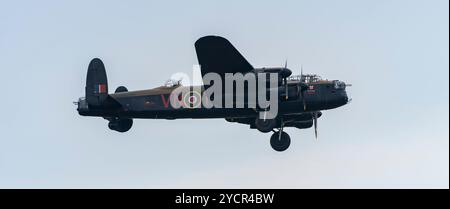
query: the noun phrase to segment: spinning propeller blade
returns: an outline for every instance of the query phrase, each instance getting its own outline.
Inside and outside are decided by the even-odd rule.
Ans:
[[[315,136],[316,140],[318,140],[317,135],[318,135],[317,128],[317,119],[318,115],[317,112],[314,112],[313,115],[313,120],[314,126]]]
[[[287,77],[284,78],[285,88],[285,98],[287,101],[288,97],[288,90]],[[287,59],[285,60],[285,64],[284,68],[287,69]]]
[[[303,65],[301,65],[300,83],[300,84],[304,84],[300,86],[302,87],[301,88],[300,90],[302,99],[303,107],[304,111],[306,111],[306,103],[305,99],[304,92],[305,91],[307,87],[306,83],[304,83],[305,81],[303,79]]]
[[[301,65],[301,78],[300,76],[301,80],[303,76],[303,65]]]

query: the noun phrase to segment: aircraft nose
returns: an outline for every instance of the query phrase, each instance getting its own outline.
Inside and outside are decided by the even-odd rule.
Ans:
[[[348,92],[344,92],[344,96],[343,101],[344,99],[344,104],[347,104],[351,102],[352,100],[352,98],[346,93]]]
[[[342,91],[341,97],[341,101],[343,104],[347,104],[349,102],[349,98],[346,92],[347,91]]]

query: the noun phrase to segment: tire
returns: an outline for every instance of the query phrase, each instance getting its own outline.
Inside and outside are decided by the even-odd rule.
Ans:
[[[279,134],[280,132],[276,132],[271,136],[270,141],[271,147],[276,151],[280,152],[284,151],[289,148],[291,142],[290,137],[286,132],[281,132],[281,139],[279,138]]]

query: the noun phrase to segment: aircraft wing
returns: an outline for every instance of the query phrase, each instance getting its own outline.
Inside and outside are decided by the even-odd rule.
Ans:
[[[253,67],[251,65],[238,51],[228,40],[222,37],[216,36],[206,36],[199,39],[195,42],[195,46],[198,60],[201,68],[201,72],[202,76],[208,73],[212,72],[220,74],[223,77],[225,73],[241,73],[245,74],[253,70]]]

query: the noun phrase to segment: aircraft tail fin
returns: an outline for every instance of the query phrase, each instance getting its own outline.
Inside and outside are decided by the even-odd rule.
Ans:
[[[103,62],[98,58],[94,58],[90,63],[88,67],[87,77],[85,91],[85,95],[87,103],[92,106],[102,106],[108,98],[108,86],[106,72]]]

